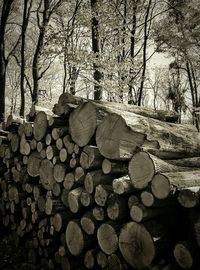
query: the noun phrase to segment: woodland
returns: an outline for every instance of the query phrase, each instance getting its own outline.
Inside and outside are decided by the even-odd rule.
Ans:
[[[0,4],[0,99],[0,117],[1,123],[8,114],[12,113],[25,117],[32,104],[50,107],[56,102],[59,95],[65,92],[86,98],[126,103],[158,109],[171,110],[177,112],[182,116],[179,121],[186,119],[191,123],[198,125],[198,115],[200,99],[199,86],[200,62],[200,19],[199,0],[188,1],[184,0],[108,0],[3,0]],[[159,55],[164,55],[162,62],[157,64],[151,62],[152,58],[159,59]]]

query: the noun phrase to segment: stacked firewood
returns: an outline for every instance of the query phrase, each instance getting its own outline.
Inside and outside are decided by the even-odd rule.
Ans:
[[[24,243],[29,252],[29,259],[35,263],[40,261],[50,269],[152,269],[156,270],[179,269],[198,269],[200,265],[198,253],[200,249],[200,213],[199,209],[200,185],[200,137],[194,126],[169,123],[177,120],[177,116],[169,112],[160,111],[156,112],[148,109],[112,103],[88,101],[65,94],[62,94],[53,110],[54,114],[42,108],[35,107],[31,108],[28,122],[19,118],[9,116],[0,135],[0,189],[1,194],[0,207],[3,225],[11,230],[13,239],[16,244]]]

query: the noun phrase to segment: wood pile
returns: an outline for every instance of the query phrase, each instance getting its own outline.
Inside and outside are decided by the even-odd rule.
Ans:
[[[54,107],[53,114],[47,110],[31,108],[30,122],[10,116],[0,132],[0,208],[3,225],[11,231],[11,236],[15,244],[25,243],[25,247],[29,250],[29,259],[34,263],[40,262],[49,269],[147,269],[158,270],[181,269],[200,269],[199,253],[200,249],[200,136],[194,127],[172,123],[178,117],[168,112],[157,112],[138,107],[119,104],[88,101],[65,94],[60,96],[58,103]]]

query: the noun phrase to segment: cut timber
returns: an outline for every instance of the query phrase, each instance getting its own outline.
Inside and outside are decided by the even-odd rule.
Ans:
[[[95,232],[97,226],[97,222],[93,215],[92,216],[92,211],[88,211],[90,212],[87,212],[82,216],[80,221],[82,228],[86,234],[91,235],[93,235]]]
[[[51,133],[52,137],[55,141],[66,134],[68,131],[68,127],[60,127],[58,128],[53,128],[53,129]]]
[[[51,114],[52,116],[52,111],[46,108],[36,105],[33,104],[30,109],[29,116],[32,118],[34,118],[38,113],[42,111],[46,113],[46,114],[50,116]]]
[[[159,173],[154,176],[152,180],[151,185],[152,192],[156,198],[160,199],[164,199],[168,197],[169,195],[174,193],[178,190],[180,190],[193,187],[200,186],[200,170],[195,170],[197,171],[176,172],[163,173]]]
[[[97,187],[96,185],[95,192],[94,196],[96,204],[100,206],[105,206],[107,202],[107,200],[109,196],[113,191],[112,186],[99,184]]]
[[[86,252],[84,256],[84,264],[87,269],[95,269],[96,255],[97,252],[96,249],[92,249],[87,251]]]
[[[60,163],[59,163],[55,165],[53,171],[53,175],[55,180],[59,183],[63,182],[65,177],[66,171],[66,166],[64,164]]]
[[[175,166],[166,162],[155,156],[149,153],[144,151],[139,151],[141,152],[136,153],[129,162],[129,164],[128,169],[130,178],[134,187],[138,189],[144,189],[152,179],[155,174],[159,172],[169,172],[184,171],[188,170],[188,168]]]
[[[112,174],[117,175],[121,176],[119,175],[124,175],[128,174],[128,163],[125,162],[113,161],[106,159],[104,159],[102,165],[102,170],[104,174]]]
[[[71,254],[75,256],[77,256],[81,254],[85,246],[87,246],[87,239],[85,239],[85,237],[84,233],[81,228],[78,221],[72,220],[68,223],[66,230],[65,237],[66,235],[66,241],[67,247]]]
[[[33,177],[35,177],[39,176],[40,172],[39,174],[40,165],[42,160],[39,153],[37,152],[32,152],[30,156],[29,155],[27,170],[29,175]]]
[[[90,100],[89,101],[93,103],[93,105],[100,109],[105,111],[109,111],[116,110],[125,111],[149,117],[163,121],[170,122],[176,122],[179,118],[179,114],[175,113],[171,111],[157,110],[156,111],[145,107],[142,107],[134,105],[125,104],[113,102],[99,101]],[[59,98],[59,102],[58,100],[59,106],[62,102],[63,106],[67,104],[81,105],[81,104],[86,102],[87,100],[77,96],[72,95],[68,93],[63,93]]]
[[[148,267],[152,262],[155,256],[155,249],[153,240],[150,234],[143,225],[139,224],[135,222],[130,222],[126,224],[125,224],[121,230],[119,237],[119,247],[122,254],[124,258],[133,268],[138,269],[144,269]]]
[[[72,138],[75,143],[81,147],[82,147],[88,144],[93,136],[95,132],[97,125],[97,116],[95,108],[92,104],[92,103],[87,102],[80,105],[70,114],[69,121],[69,131]]]
[[[27,138],[28,137],[32,137],[33,133],[33,123],[31,122],[27,122],[25,123],[24,124],[24,132]]]
[[[148,208],[143,205],[144,204],[139,203],[132,206],[130,210],[130,216],[132,220],[139,223],[150,219],[166,213],[170,211],[168,208],[159,207],[157,208]]]
[[[119,196],[115,194],[111,194],[109,197],[107,204],[108,204],[107,210],[107,214],[110,219],[115,221],[117,220],[121,220],[126,218],[130,215],[128,215],[128,210],[127,199],[121,196]]]
[[[71,190],[72,186],[73,188],[75,183],[74,173],[67,173],[65,176],[64,180],[63,185],[66,190]]]
[[[18,134],[12,134],[11,140],[10,145],[11,143],[11,148],[13,152],[17,152],[19,148],[19,145],[20,139]]]
[[[122,194],[130,193],[136,190],[134,188],[133,186],[129,176],[127,175],[128,176],[124,176],[120,178],[118,178],[113,180],[112,185],[114,193],[121,195]]]
[[[118,248],[118,234],[119,228],[118,224],[112,223],[114,222],[110,222],[108,223],[104,223],[99,227],[97,231],[97,235],[98,243],[100,247],[105,254],[109,255],[115,252]]]
[[[92,211],[93,215],[97,221],[104,221],[106,218],[106,212],[104,208],[99,206],[95,206],[97,207],[94,207]]]
[[[83,148],[80,158],[80,165],[85,169],[96,169],[100,168],[102,164],[103,158],[99,151],[97,147],[93,146],[90,146],[88,145]]]
[[[138,147],[143,147],[152,152],[156,152],[156,156],[168,158],[166,159],[178,158],[186,156],[198,156],[200,151],[200,136],[195,128],[187,125],[178,125],[166,123],[161,121],[126,112],[120,112],[120,114],[112,113],[105,117],[101,124],[97,127],[96,138],[96,142],[101,154],[109,159],[123,160],[130,159],[136,151]]]
[[[180,191],[179,190],[178,198],[177,198],[179,203],[184,207],[187,208],[191,208],[197,206],[199,204],[200,192],[200,187],[198,186],[196,187],[195,187],[184,189]]]
[[[82,187],[78,187],[78,188],[71,190],[68,195],[68,200],[69,208],[72,213],[77,213],[82,207],[82,206],[80,202],[81,192],[82,194],[83,189]]]
[[[51,161],[47,159],[45,159],[41,162],[39,171],[40,177],[41,182],[43,187],[47,190],[52,190],[53,188],[54,183],[56,182],[53,175],[53,165]]]
[[[174,250],[174,256],[179,266],[183,269],[190,269],[192,268],[194,264],[194,260],[193,255],[194,251],[192,251],[192,247],[190,243],[190,245],[186,242],[180,242],[176,244]]]
[[[102,170],[94,170],[96,171],[91,171],[86,174],[84,182],[84,186],[87,192],[91,194],[94,192],[95,188],[98,184],[111,184],[112,180],[113,180],[113,176],[109,174],[107,175],[103,174]]]
[[[42,111],[40,111],[36,116],[35,120],[34,121],[33,132],[34,138],[38,141],[42,140],[46,135],[48,127],[48,122],[46,113]]]
[[[141,203],[142,202],[144,206],[149,207],[160,207],[173,205],[175,203],[175,199],[174,201],[171,197],[164,199],[160,199],[154,198],[156,197],[152,194],[153,193],[147,190],[144,190],[140,195],[141,199]]]

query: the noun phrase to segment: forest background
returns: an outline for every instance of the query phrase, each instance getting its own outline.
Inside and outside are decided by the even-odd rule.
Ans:
[[[18,114],[23,117],[28,113],[32,104],[37,104],[51,109],[57,101],[59,95],[65,92],[80,96],[97,100],[105,100],[144,106],[156,109],[171,110],[180,114],[180,120],[195,124],[199,129],[200,82],[200,0],[108,0],[3,0],[0,4],[1,17],[0,22],[0,123],[11,113]]]

